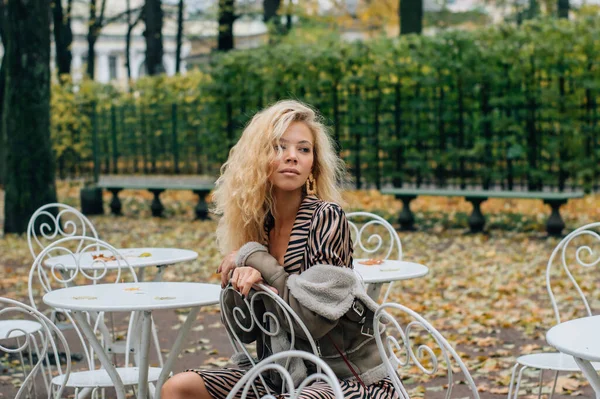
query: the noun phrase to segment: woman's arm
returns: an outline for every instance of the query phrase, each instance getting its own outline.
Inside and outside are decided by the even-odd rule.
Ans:
[[[315,211],[308,240],[309,249],[306,261],[309,266],[319,263],[350,268],[352,261],[352,248],[348,223],[344,213],[340,207],[334,204],[327,203]],[[257,243],[249,243],[241,248],[236,262],[238,266],[250,266],[258,270],[266,283],[278,290],[279,294],[304,322],[314,339],[320,339],[336,325],[338,320],[330,320],[306,308],[296,299],[288,288],[287,281],[290,276],[274,257],[270,255],[265,247]],[[299,335],[303,336],[302,331],[297,331]]]

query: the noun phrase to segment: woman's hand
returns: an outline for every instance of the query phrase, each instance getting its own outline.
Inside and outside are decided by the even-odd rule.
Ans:
[[[239,292],[245,297],[248,295],[250,290],[254,284],[262,283],[263,281],[261,273],[257,270],[251,267],[239,267],[234,269],[231,281],[233,288]]]
[[[224,257],[216,272],[221,274],[221,287],[224,288],[227,284],[230,278],[230,274],[236,267],[235,261],[237,256],[238,251],[234,251]]]

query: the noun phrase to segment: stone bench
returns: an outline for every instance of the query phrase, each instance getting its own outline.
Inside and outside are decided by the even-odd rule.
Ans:
[[[149,190],[154,196],[151,205],[152,216],[161,217],[164,210],[164,207],[160,199],[160,194],[166,190],[187,190],[191,191],[198,196],[198,202],[195,209],[197,219],[204,220],[208,219],[208,206],[206,202],[206,197],[215,187],[214,183],[204,178],[189,176],[171,176],[167,177],[159,176],[111,176],[100,178],[99,182],[94,185],[98,189],[106,189],[112,193],[112,198],[110,204],[111,212],[115,215],[121,215],[122,205],[118,196],[119,192],[125,189],[142,190]],[[82,209],[84,209],[83,198],[82,194]]]
[[[414,230],[414,216],[410,209],[410,202],[418,196],[430,196],[463,197],[472,204],[473,210],[468,219],[471,232],[482,232],[485,226],[485,218],[481,212],[480,205],[489,198],[532,199],[539,199],[550,206],[552,210],[546,224],[546,229],[549,235],[554,236],[560,236],[565,226],[564,222],[560,214],[559,209],[563,204],[567,203],[569,199],[581,198],[585,195],[582,191],[572,192],[517,191],[440,189],[418,188],[386,188],[381,190],[381,194],[388,194],[393,195],[403,202],[403,208],[398,218],[398,221],[402,230]]]

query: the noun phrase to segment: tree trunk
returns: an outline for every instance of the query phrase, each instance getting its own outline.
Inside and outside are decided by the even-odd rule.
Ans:
[[[144,14],[143,7],[139,10],[136,19],[132,22],[132,12],[131,7],[130,0],[127,0],[127,9],[126,11],[128,28],[126,34],[125,64],[126,65],[128,81],[130,81],[132,76],[131,73],[131,39],[132,31],[142,18]]]
[[[423,0],[400,0],[399,9],[400,31],[400,35],[413,33],[422,34],[423,14]]]
[[[148,75],[156,75],[164,72],[163,63],[162,64],[163,54],[162,29],[163,19],[163,14],[161,4],[161,0],[146,0],[145,5],[145,30],[144,34],[146,41],[146,55],[145,64]]]
[[[218,24],[219,28],[218,33],[218,51],[228,51],[234,48],[233,28],[233,24],[235,20],[234,6],[235,0],[219,0],[219,9]]]
[[[272,19],[277,17],[277,13],[281,3],[281,0],[264,0],[263,7],[263,20],[266,24],[267,23]]]
[[[538,0],[529,0],[529,7],[527,13],[527,17],[528,19],[532,19],[536,17],[538,15],[539,11],[539,7],[537,1]]]
[[[131,35],[133,28],[131,17],[131,7],[130,0],[127,0],[126,6],[127,8],[127,19],[128,29],[126,35],[126,43],[125,58],[125,62],[127,73],[128,83],[131,79],[131,61],[130,57],[131,41]]]
[[[6,33],[8,45],[5,53],[7,69],[3,125],[7,135],[7,152],[4,233],[24,233],[30,217],[39,206],[56,201],[56,192],[54,180],[54,163],[50,137],[50,0],[8,0],[6,4],[7,10]]]
[[[557,3],[558,9],[558,17],[568,19],[569,17],[569,11],[570,7],[569,0],[558,0],[558,5]]]
[[[69,75],[71,71],[72,54],[70,49],[73,38],[71,27],[71,8],[72,0],[68,0],[67,13],[65,16],[62,5],[62,0],[52,0],[53,12],[53,21],[56,55],[55,60],[59,76],[64,75]]]
[[[6,144],[6,136],[1,122],[2,120],[4,99],[6,78],[6,56],[3,56],[0,68],[0,186],[4,188],[5,182],[5,166]],[[3,47],[6,52],[7,46],[5,26],[6,22],[4,1],[0,1],[0,37]]]
[[[95,49],[96,37],[92,32],[93,28],[90,27],[88,32],[87,39],[88,43],[87,62],[87,75],[90,79],[94,80],[95,76]]]
[[[183,14],[184,8],[184,1],[180,0],[178,7],[178,26],[177,30],[176,59],[176,64],[175,73],[178,74],[181,72],[181,56],[183,36],[183,30],[184,18],[183,20],[184,12]]]
[[[263,21],[267,24],[271,22],[274,27],[274,32],[276,35],[280,35],[284,33],[283,30],[284,27],[282,26],[280,16],[277,14],[281,4],[281,0],[264,0],[263,5]]]

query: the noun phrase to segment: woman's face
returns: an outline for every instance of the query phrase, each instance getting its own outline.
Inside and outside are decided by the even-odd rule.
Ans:
[[[312,170],[314,158],[314,143],[313,134],[305,123],[301,122],[293,122],[282,136],[279,143],[279,148],[275,142],[276,150],[281,149],[281,153],[275,160],[272,165],[272,172],[269,177],[269,180],[276,190],[290,191],[301,190]]]

